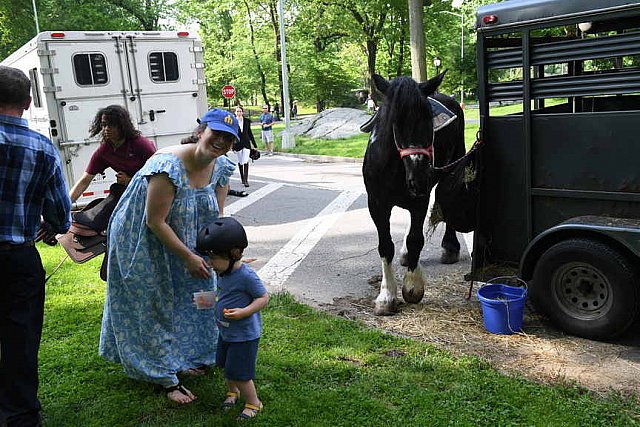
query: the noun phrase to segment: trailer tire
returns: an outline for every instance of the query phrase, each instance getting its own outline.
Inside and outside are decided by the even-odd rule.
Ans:
[[[632,324],[640,309],[638,275],[629,259],[614,248],[598,241],[587,239],[573,239],[558,243],[548,249],[539,259],[534,270],[533,281],[530,286],[530,295],[533,303],[537,310],[548,317],[553,323],[568,333],[590,339],[603,340],[609,339],[621,334]]]

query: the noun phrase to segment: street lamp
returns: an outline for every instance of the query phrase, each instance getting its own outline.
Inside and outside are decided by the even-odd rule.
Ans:
[[[38,16],[37,11],[36,4],[36,0],[32,0],[32,5],[33,9],[34,17],[36,28],[36,34],[39,34],[40,31],[39,26]]]
[[[464,105],[464,67],[463,63],[464,55],[464,15],[449,11],[441,11],[437,13],[444,13],[452,15],[460,18],[461,20],[461,65],[461,96],[460,101],[461,105]]]
[[[441,65],[441,59],[437,56],[436,55],[433,59],[433,65],[434,65],[436,70],[435,74],[438,75],[439,73],[439,69]]]

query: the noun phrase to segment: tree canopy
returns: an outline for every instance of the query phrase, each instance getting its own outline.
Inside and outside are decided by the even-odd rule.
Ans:
[[[282,102],[281,45],[278,19],[277,0],[36,0],[40,30],[160,30],[196,26],[205,46],[206,73],[211,104],[221,105],[220,88],[227,83],[237,87],[237,102],[255,104]],[[360,101],[354,94],[371,91],[371,76],[374,72],[390,78],[400,75],[411,75],[409,28],[409,10],[407,0],[283,0],[290,94],[291,99],[315,105],[318,110],[333,106],[354,105]],[[475,88],[475,10],[480,6],[493,0],[464,0],[461,7],[453,9],[449,0],[434,0],[424,7],[424,30],[427,77],[434,76],[433,56],[439,56],[448,72],[441,89],[445,93],[459,93],[463,72],[465,89]],[[36,35],[32,4],[31,0],[0,1],[0,59],[5,57]],[[464,31],[464,59],[461,58],[461,31]],[[464,15],[464,28],[461,20],[457,15]]]

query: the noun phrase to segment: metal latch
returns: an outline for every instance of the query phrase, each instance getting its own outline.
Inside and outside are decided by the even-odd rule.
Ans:
[[[164,113],[167,111],[165,110],[155,110],[151,109],[150,111],[149,109],[149,115],[150,121],[155,121],[155,115],[157,114]]]

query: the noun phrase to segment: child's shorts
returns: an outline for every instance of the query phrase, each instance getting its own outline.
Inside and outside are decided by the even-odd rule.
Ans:
[[[246,381],[255,379],[255,372],[259,339],[250,341],[236,342],[229,342],[223,341],[221,336],[219,336],[216,354],[216,365],[224,369],[224,374],[225,378],[233,381]]]

